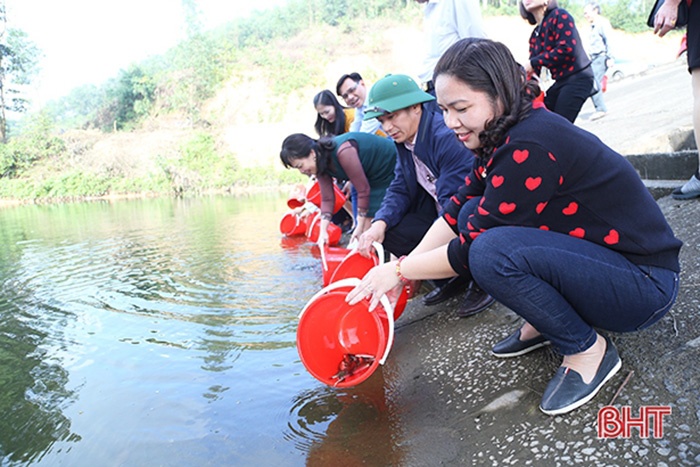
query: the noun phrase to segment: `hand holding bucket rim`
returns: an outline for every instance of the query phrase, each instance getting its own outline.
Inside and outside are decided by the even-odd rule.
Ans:
[[[356,238],[356,244],[355,249],[357,249],[362,256],[369,257],[371,253],[370,249],[374,246],[381,245],[384,239],[384,235],[382,233],[381,238],[374,229],[377,224],[373,223],[370,228],[366,230],[361,234],[359,238]]]
[[[371,297],[369,309],[370,311],[374,310],[379,303],[381,298],[385,296],[387,292],[399,286],[403,286],[399,278],[392,274],[387,274],[389,267],[393,272],[396,267],[396,261],[385,263],[381,260],[380,264],[374,267],[364,276],[360,282],[346,297],[346,302],[352,306],[367,297]],[[376,242],[372,244],[381,258],[384,258],[384,253],[382,245]],[[380,272],[380,268],[384,268],[388,270]]]
[[[384,353],[379,360],[379,364],[384,364],[393,343],[394,333],[393,307],[385,294],[377,297],[377,304],[381,303],[386,313],[389,327],[387,338],[387,345]],[[354,278],[346,278],[333,283],[322,289],[309,299],[307,303],[300,313],[299,318],[300,320],[309,307],[321,296],[329,292],[340,288],[349,287],[359,287],[360,279]],[[376,305],[374,307],[370,306],[369,311],[373,311]],[[356,303],[360,301],[361,300],[357,300]]]

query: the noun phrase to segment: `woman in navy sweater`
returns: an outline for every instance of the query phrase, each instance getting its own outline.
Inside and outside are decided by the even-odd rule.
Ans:
[[[530,59],[525,65],[526,72],[539,76],[543,67],[547,67],[555,83],[545,92],[545,105],[552,111],[561,115],[573,123],[576,119],[584,103],[594,92],[594,76],[591,66],[591,61],[585,51],[573,18],[566,10],[559,8],[556,0],[519,0],[520,15],[531,24],[536,26],[531,35],[529,42]]]
[[[369,296],[373,307],[383,293],[406,280],[452,277],[457,274],[472,278],[490,295],[525,319],[525,324],[491,350],[496,357],[516,357],[551,343],[563,357],[563,363],[545,390],[540,409],[550,415],[565,413],[589,401],[622,365],[612,341],[598,333],[597,329],[619,332],[637,331],[654,324],[670,309],[678,294],[679,252],[681,246],[659,208],[628,161],[592,135],[532,101],[540,93],[536,82],[528,79],[505,45],[485,39],[465,39],[452,46],[441,58],[434,72],[437,97],[447,125],[462,143],[476,154],[474,169],[417,248],[407,257],[373,268],[347,297],[350,304]]]

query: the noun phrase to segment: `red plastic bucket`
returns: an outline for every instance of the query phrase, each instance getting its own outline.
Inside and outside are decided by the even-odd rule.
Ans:
[[[303,364],[312,376],[327,385],[337,387],[349,387],[357,385],[369,378],[379,365],[384,363],[393,343],[394,329],[393,310],[386,296],[382,297],[379,305],[373,312],[368,312],[369,300],[365,299],[351,307],[345,301],[346,294],[359,283],[359,279],[349,279],[332,284],[323,289],[312,298],[301,312],[297,332],[297,349]]]
[[[382,263],[384,254],[383,248],[380,244],[375,242],[373,245],[375,250],[371,252],[370,258],[364,257],[356,250],[347,255],[338,266],[331,277],[330,281],[331,283],[348,278],[361,278],[373,267]]]
[[[291,197],[287,200],[287,205],[290,209],[294,209],[302,206],[305,204],[305,200],[297,198]]]
[[[323,253],[318,247],[310,249],[313,257],[317,258],[321,258],[322,262],[323,282],[324,287],[328,285],[333,274],[342,261],[352,250],[347,248],[331,246],[325,246]]]
[[[306,236],[313,242],[317,242],[319,237],[321,219],[319,213],[316,213],[306,229]],[[330,221],[327,228],[328,236],[328,244],[332,246],[338,244],[342,235],[342,229]]]
[[[280,229],[281,233],[287,236],[302,235],[306,232],[307,228],[306,221],[296,214],[292,213],[286,213],[282,218],[280,224]]]
[[[319,181],[315,181],[309,188],[306,194],[306,200],[321,208],[321,195]],[[335,202],[333,210],[333,214],[337,213],[341,209],[345,203],[346,199],[345,195],[334,183],[333,185],[335,197]]]

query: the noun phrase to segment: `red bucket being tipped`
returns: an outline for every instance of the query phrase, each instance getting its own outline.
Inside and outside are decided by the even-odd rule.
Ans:
[[[319,237],[321,218],[319,213],[316,213],[310,222],[307,227],[306,235],[310,241],[317,242]],[[330,221],[327,228],[328,236],[328,244],[332,246],[338,244],[342,236],[342,229]]]
[[[344,258],[342,262],[337,267],[330,280],[331,283],[348,278],[363,278],[366,273],[373,267],[383,263],[384,253],[382,245],[377,242],[373,243],[374,251],[371,251],[369,258],[363,256],[356,250],[354,250]]]
[[[393,343],[394,330],[393,309],[386,296],[382,297],[378,306],[370,313],[369,308],[369,300],[365,299],[354,305],[348,305],[345,301],[346,294],[361,281],[355,278],[336,282],[323,289],[312,298],[301,312],[297,332],[297,348],[302,362],[311,375],[325,384],[336,387],[349,387],[357,385],[369,378],[379,365],[384,363]]]
[[[311,252],[314,257],[320,258],[322,263],[323,285],[324,287],[330,284],[332,275],[343,260],[352,250],[343,247],[331,246],[326,245],[322,251],[318,248],[312,248]]]
[[[383,247],[380,243],[374,242],[373,244],[374,250],[369,258],[363,256],[356,250],[351,250],[330,275],[329,283],[332,283],[349,278],[363,278],[368,271],[375,266],[383,263],[384,253]],[[402,314],[407,304],[408,300],[414,296],[416,292],[415,287],[420,284],[416,281],[411,281],[399,289],[398,292],[392,291],[387,292],[388,299],[393,306],[394,313],[393,318],[395,322]],[[326,284],[326,272],[324,269],[324,287]]]
[[[309,188],[306,194],[306,200],[321,208],[321,195],[319,181],[315,181]],[[345,204],[346,198],[345,194],[337,187],[335,183],[333,185],[335,197],[335,202],[333,210],[333,214],[337,213],[343,206]]]
[[[305,200],[297,198],[289,198],[287,201],[287,206],[291,209],[293,209],[301,207],[305,204]]]
[[[297,214],[289,212],[285,214],[282,218],[280,224],[280,229],[281,233],[287,236],[304,235],[307,229],[307,225],[305,219],[303,219]]]

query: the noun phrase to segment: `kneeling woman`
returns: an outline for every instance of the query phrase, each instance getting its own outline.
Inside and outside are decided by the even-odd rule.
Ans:
[[[315,140],[303,134],[292,134],[284,140],[280,154],[281,161],[286,168],[294,168],[308,176],[317,176],[321,193],[321,218],[320,233],[318,243],[321,247],[327,240],[327,228],[332,215],[332,209],[335,203],[335,195],[333,187],[333,178],[342,181],[350,181],[358,193],[356,227],[352,234],[351,241],[357,238],[370,227],[372,219],[379,207],[388,187],[393,179],[396,160],[396,151],[394,143],[389,139],[371,134],[353,132],[333,137],[325,137]]]
[[[659,208],[628,161],[592,135],[532,101],[540,93],[536,83],[526,80],[524,71],[503,44],[483,39],[465,39],[452,46],[440,59],[434,73],[437,98],[447,124],[461,141],[477,155],[474,170],[416,249],[407,257],[373,268],[347,297],[352,304],[370,295],[374,307],[382,294],[406,280],[450,277],[458,274],[473,278],[487,293],[525,319],[526,323],[492,349],[496,357],[514,357],[551,343],[565,358],[545,390],[539,409],[550,415],[566,413],[588,402],[622,365],[612,341],[598,333],[597,329],[619,332],[637,331],[654,324],[670,309],[678,293],[679,255],[680,245]]]

